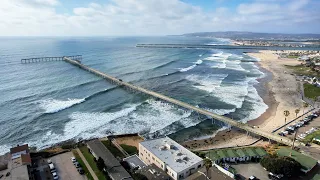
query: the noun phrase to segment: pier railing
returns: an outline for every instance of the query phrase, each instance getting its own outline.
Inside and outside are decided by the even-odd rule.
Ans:
[[[75,55],[73,56],[69,56],[53,57],[41,57],[33,58],[21,59],[21,63],[35,63],[40,62],[57,61],[63,61],[64,59],[64,57],[71,58],[69,59],[80,61],[80,63],[82,59],[82,55]]]

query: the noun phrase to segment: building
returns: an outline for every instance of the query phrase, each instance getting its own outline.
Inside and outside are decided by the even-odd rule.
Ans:
[[[183,179],[194,173],[203,166],[203,160],[199,157],[184,147],[179,144],[168,137],[164,137],[166,138],[161,138],[149,140],[144,141],[139,143],[139,158],[143,161],[148,165],[154,164],[158,167],[164,171],[172,178],[176,180],[179,179]]]
[[[135,172],[138,173],[139,173],[147,177],[148,180],[169,180],[171,179],[169,175],[164,171],[158,167],[154,164],[153,164],[146,166],[142,168]]]
[[[103,159],[106,167],[106,171],[112,180],[133,180],[129,173],[128,173],[120,163],[113,155],[104,145],[100,140],[93,140],[89,142],[88,141],[87,146],[89,150],[95,158],[97,161],[99,158],[99,157]]]
[[[29,180],[30,174],[29,170],[31,165],[31,157],[30,157],[28,144],[25,144],[25,145],[14,147],[10,149],[11,161],[11,177],[14,179],[25,180]]]
[[[302,167],[301,171],[305,173],[307,173],[313,169],[317,164],[317,161],[314,159],[308,156],[302,154],[289,148],[282,147],[277,151],[277,155],[280,156],[286,156],[294,159],[302,165]]]
[[[133,155],[123,159],[123,161],[127,162],[130,168],[130,170],[135,170],[143,168],[147,166],[136,154]]]
[[[252,160],[253,158],[258,159],[262,158],[263,156],[267,155],[266,151],[263,148],[259,147],[249,147],[245,148],[236,148],[230,149],[232,148],[216,150],[212,150],[207,153],[206,152],[206,157],[212,160],[215,164],[219,164],[221,162],[243,162]]]

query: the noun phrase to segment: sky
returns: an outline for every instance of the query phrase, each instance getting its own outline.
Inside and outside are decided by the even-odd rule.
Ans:
[[[0,36],[132,36],[175,35],[196,32],[237,31],[265,32],[276,33],[320,33],[320,0],[0,0]]]

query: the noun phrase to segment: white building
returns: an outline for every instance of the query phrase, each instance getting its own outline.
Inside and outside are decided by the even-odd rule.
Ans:
[[[203,166],[203,160],[199,157],[187,149],[171,139],[167,137],[163,138],[148,140],[144,141],[139,144],[139,158],[147,164],[154,164],[163,170],[172,178],[176,180],[185,178],[194,173]]]

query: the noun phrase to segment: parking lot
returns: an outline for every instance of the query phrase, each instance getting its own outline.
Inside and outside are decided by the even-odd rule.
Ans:
[[[284,134],[284,136],[288,137],[292,139],[294,138],[295,132],[297,132],[297,137],[296,137],[299,141],[299,139],[303,139],[306,135],[311,133],[317,130],[318,127],[320,127],[320,117],[316,117],[311,120],[306,120],[307,116],[310,116],[311,114],[310,112],[308,115],[298,119],[291,123],[286,126],[286,130],[284,132],[284,129],[279,130],[278,133],[279,135]],[[304,119],[304,123],[303,121]]]
[[[86,176],[84,175],[80,175],[75,167],[72,162],[71,159],[73,156],[72,152],[67,152],[69,153],[65,153],[52,157],[51,158],[51,159],[56,169],[60,180],[86,180]]]
[[[247,179],[251,176],[254,176],[261,180],[269,180],[268,175],[269,172],[264,169],[260,164],[261,163],[249,163],[245,164],[240,164],[232,165],[233,168],[236,169],[237,173],[242,175],[245,179]]]

